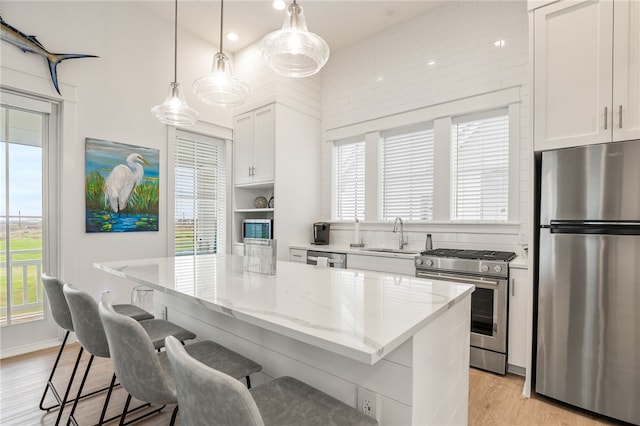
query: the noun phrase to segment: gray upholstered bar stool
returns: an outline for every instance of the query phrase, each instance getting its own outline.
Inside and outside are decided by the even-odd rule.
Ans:
[[[74,326],[69,308],[63,293],[63,283],[59,279],[43,273],[41,277],[43,285],[49,304],[52,316],[57,325],[65,330],[65,334],[49,377],[39,405],[40,410],[49,411],[59,406],[60,408],[55,425],[59,424],[65,404],[74,400],[68,400],[69,393],[82,356],[83,350],[82,345],[80,348],[66,388],[62,398],[53,383],[53,378],[70,333],[74,330]],[[137,320],[153,318],[153,315],[133,305],[126,304],[124,305],[115,305],[114,309],[121,314],[129,316]],[[47,407],[44,406],[44,401],[50,389],[57,403]],[[99,392],[106,390],[106,388],[81,396],[87,397]]]
[[[313,425],[334,425],[353,426],[376,425],[377,421],[336,399],[310,386],[291,377],[281,377],[249,390],[228,375],[207,366],[190,356],[176,339],[170,337],[166,339],[166,350],[172,369],[176,386],[181,416],[181,424],[188,426],[218,426],[237,425],[266,426],[294,425],[298,426]]]
[[[125,389],[129,394],[120,422],[124,424],[126,413],[132,396],[144,402],[156,404],[177,404],[176,388],[167,357],[165,352],[155,352],[153,344],[140,323],[115,312],[113,308],[103,300],[98,307],[106,334],[115,371]],[[230,376],[238,379],[260,371],[262,367],[251,360],[212,341],[200,341],[184,346],[185,351],[191,356],[208,366],[224,372]],[[175,422],[178,406],[175,407],[171,421],[171,425]]]
[[[110,358],[109,348],[103,325],[99,313],[98,304],[92,296],[75,288],[69,284],[64,284],[63,292],[71,314],[77,338],[84,349],[91,354],[82,379],[77,395],[81,395],[93,361],[95,356],[105,358]],[[181,341],[189,340],[195,338],[195,334],[177,325],[165,320],[157,319],[147,319],[138,322],[147,333],[155,348],[164,347],[164,338],[172,335]],[[116,377],[114,372],[105,400],[98,425],[115,419],[104,419],[115,383]],[[74,415],[78,402],[77,396],[70,413],[68,423],[77,424]]]

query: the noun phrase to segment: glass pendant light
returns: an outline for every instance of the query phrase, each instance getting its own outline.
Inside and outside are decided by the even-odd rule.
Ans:
[[[262,39],[259,48],[267,64],[277,73],[289,77],[307,77],[315,74],[327,63],[330,53],[329,46],[321,37],[307,30],[306,21],[302,7],[294,0],[287,8],[287,14],[281,29],[268,34]]]
[[[188,106],[186,102],[180,85],[177,81],[177,0],[175,0],[174,29],[174,81],[170,83],[170,86],[168,95],[162,104],[154,106],[151,111],[161,123],[177,126],[182,125],[193,125],[197,120],[199,115],[198,112]]]
[[[232,75],[229,59],[223,52],[223,0],[221,0],[220,45],[220,51],[214,55],[212,71],[208,74],[195,80],[193,84],[193,88],[200,100],[207,104],[225,107],[230,106],[236,106],[241,104],[248,98],[250,91],[247,84]]]

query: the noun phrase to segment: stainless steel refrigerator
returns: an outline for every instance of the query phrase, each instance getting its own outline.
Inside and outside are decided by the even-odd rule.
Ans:
[[[538,280],[538,306],[535,392],[552,398],[623,421],[640,424],[640,140],[548,151],[542,154],[540,181],[540,216]]]

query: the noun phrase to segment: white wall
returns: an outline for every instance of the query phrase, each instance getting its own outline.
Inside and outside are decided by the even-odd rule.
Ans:
[[[525,1],[448,1],[444,5],[399,26],[390,29],[358,44],[332,54],[322,73],[322,118],[323,132],[374,119],[509,87],[520,86],[519,193],[519,222],[512,226],[500,227],[456,226],[448,224],[432,225],[408,225],[410,248],[425,244],[424,232],[434,233],[434,247],[484,248],[523,251],[519,244],[528,235],[528,118],[529,112],[528,79],[528,20]],[[329,219],[331,202],[331,143],[325,142],[322,147],[322,218]],[[366,243],[392,245],[398,236],[390,233],[391,225],[361,224],[361,233]],[[352,242],[353,224],[332,226],[332,238],[335,243]],[[507,43],[501,50],[493,42],[503,38]]]
[[[58,75],[66,101],[64,106],[62,208],[63,279],[96,296],[109,287],[113,291],[115,302],[128,301],[131,284],[108,276],[93,267],[93,261],[162,256],[167,254],[167,146],[167,127],[156,120],[148,109],[164,100],[173,77],[173,22],[163,21],[151,15],[138,4],[124,1],[82,2],[34,1],[2,1],[2,16],[8,23],[27,34],[36,35],[41,43],[52,52],[98,54],[98,59],[76,59],[63,62],[58,68]],[[158,232],[107,234],[86,234],[84,222],[84,153],[86,137],[160,149],[161,176],[160,217]],[[191,88],[193,80],[210,71],[213,55],[218,48],[184,30],[179,32],[178,80],[182,83],[188,104],[200,111],[200,120],[231,128],[231,111],[205,105],[197,99]],[[60,99],[51,84],[45,59],[37,55],[23,52],[3,41],[1,45],[2,85],[56,99]],[[163,2],[169,10],[173,10],[173,2]],[[34,85],[33,80],[43,83]]]

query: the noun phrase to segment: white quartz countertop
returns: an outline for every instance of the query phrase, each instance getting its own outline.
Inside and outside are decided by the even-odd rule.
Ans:
[[[94,263],[96,268],[183,299],[200,304],[210,309],[266,329],[332,352],[372,365],[473,291],[473,285],[367,271],[324,268],[298,263],[278,262],[275,276],[243,271],[243,257],[228,255],[199,255]]]
[[[414,259],[424,249],[406,249],[407,253],[397,253],[389,252],[371,251],[371,247],[353,248],[347,245],[334,244],[324,245],[302,244],[292,244],[288,247],[291,249],[312,250],[316,251],[355,254],[398,258],[409,259]],[[511,268],[526,269],[528,268],[528,258],[518,255],[513,260],[508,263]]]

